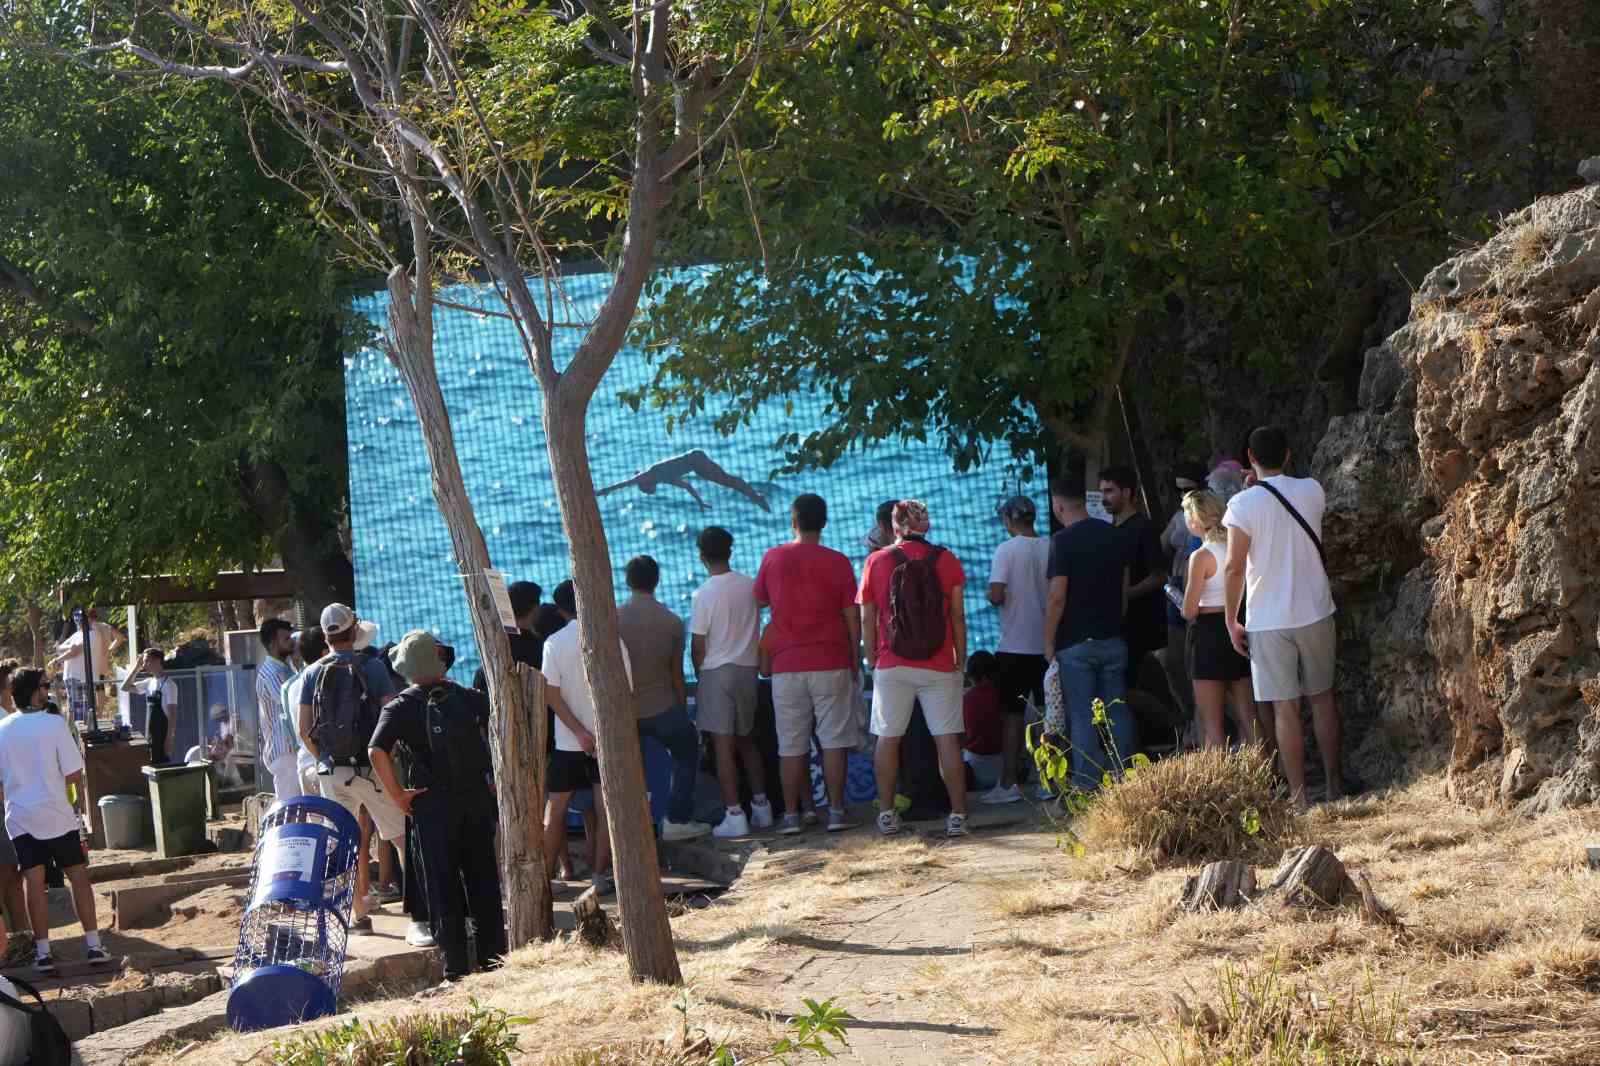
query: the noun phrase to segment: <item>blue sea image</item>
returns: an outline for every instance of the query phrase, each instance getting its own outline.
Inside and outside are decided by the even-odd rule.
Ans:
[[[668,428],[670,411],[626,406],[618,395],[648,383],[655,373],[642,349],[624,347],[590,403],[586,443],[597,488],[623,483],[653,464],[699,449],[724,471],[748,483],[768,504],[692,474],[687,478],[706,505],[678,487],[659,483],[652,494],[628,484],[599,499],[619,599],[626,597],[623,567],[631,556],[648,553],[661,565],[660,600],[688,620],[693,590],[706,578],[695,543],[701,528],[718,524],[734,534],[734,567],[753,576],[765,549],[790,539],[789,504],[802,491],[822,494],[830,510],[824,543],[849,555],[859,575],[876,506],[889,498],[918,498],[928,503],[933,523],[930,538],[951,548],[965,566],[969,650],[993,649],[998,636],[998,616],[985,597],[989,561],[1004,532],[995,513],[999,501],[1029,488],[1045,522],[1043,485],[1022,486],[1003,446],[986,465],[959,474],[937,442],[886,443],[850,454],[827,470],[773,477],[784,458],[773,444],[783,434],[823,425],[826,396],[808,391],[758,409],[751,424],[728,437],[713,429],[713,418],[737,400],[711,396],[704,414]],[[436,509],[419,422],[399,374],[376,345],[360,351],[346,366],[352,543],[359,614],[382,625],[380,640],[393,640],[414,627],[428,630],[457,649],[456,679],[467,682],[479,664],[461,579],[445,524]],[[437,369],[468,491],[495,567],[512,580],[532,579],[549,592],[571,572],[542,429],[538,388],[509,319],[440,306],[435,313]],[[590,322],[611,281],[606,273],[563,277],[557,321]],[[503,312],[492,290],[462,285],[441,293],[451,303]],[[387,298],[380,292],[356,298],[355,308],[382,330]],[[583,334],[574,326],[555,330],[556,363],[565,366]]]

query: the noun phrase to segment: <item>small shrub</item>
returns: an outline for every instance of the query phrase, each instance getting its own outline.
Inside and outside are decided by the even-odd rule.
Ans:
[[[1093,800],[1077,830],[1085,845],[1116,845],[1147,853],[1157,860],[1194,862],[1276,855],[1297,833],[1296,815],[1289,801],[1276,795],[1277,786],[1271,764],[1256,747],[1234,751],[1204,751],[1176,756],[1125,774]]]
[[[1407,1066],[1419,1061],[1399,1030],[1402,1012],[1397,998],[1381,999],[1367,982],[1366,986],[1322,994],[1287,981],[1274,969],[1253,971],[1226,964],[1218,974],[1218,987],[1213,996],[1197,996],[1193,1007],[1183,995],[1173,994],[1176,1039],[1163,1039],[1147,1060],[1174,1066]]]
[[[272,1046],[272,1061],[279,1066],[484,1066],[509,1066],[511,1053],[518,1048],[518,1038],[511,1028],[527,1021],[474,1003],[469,1011],[407,1015],[376,1023],[354,1019],[335,1027],[302,1034]]]

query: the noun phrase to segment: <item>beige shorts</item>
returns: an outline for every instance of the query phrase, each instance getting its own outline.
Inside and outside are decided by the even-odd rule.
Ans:
[[[1334,615],[1310,625],[1291,629],[1254,631],[1248,633],[1248,646],[1252,681],[1255,698],[1258,702],[1269,702],[1297,700],[1303,696],[1316,696],[1331,690],[1334,683],[1337,643],[1337,632]]]
[[[750,735],[754,728],[758,688],[757,667],[726,664],[699,673],[696,701],[696,725],[702,731],[718,735],[743,737]]]
[[[787,757],[806,756],[810,750],[810,738],[814,728],[821,747],[825,749],[854,748],[859,741],[854,715],[854,684],[849,669],[841,670],[782,673],[773,676],[772,687],[779,755]]]
[[[874,672],[871,726],[872,733],[880,737],[899,737],[905,734],[916,702],[920,702],[929,731],[934,736],[964,733],[962,674],[952,671],[939,671],[916,667],[899,666],[878,669]]]
[[[341,767],[319,778],[323,796],[338,803],[358,819],[360,809],[365,808],[373,820],[377,833],[381,839],[399,844],[405,836],[405,815],[391,796],[380,789],[370,771],[359,775],[351,767]]]

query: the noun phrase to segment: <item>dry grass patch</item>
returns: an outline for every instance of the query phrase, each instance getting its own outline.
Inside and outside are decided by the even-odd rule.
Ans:
[[[885,881],[894,887],[906,887],[921,880],[928,871],[949,867],[949,861],[942,848],[932,847],[919,838],[880,838],[858,835],[847,839],[829,853],[823,863],[819,879],[826,885],[841,886],[874,881]]]
[[[1254,747],[1236,751],[1204,751],[1173,757],[1138,770],[1097,797],[1076,828],[1087,849],[1126,847],[1146,854],[1159,862],[1274,857],[1298,836],[1296,815],[1289,801],[1278,798],[1272,766]]]

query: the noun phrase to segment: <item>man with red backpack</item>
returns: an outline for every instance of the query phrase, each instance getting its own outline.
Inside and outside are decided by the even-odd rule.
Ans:
[[[900,765],[900,743],[918,702],[937,747],[940,770],[953,808],[947,819],[947,836],[967,836],[967,796],[961,748],[964,729],[962,680],[966,657],[966,630],[963,601],[964,571],[955,554],[926,540],[931,524],[926,506],[917,500],[902,500],[892,509],[896,543],[871,554],[865,563],[859,594],[865,647],[873,672],[872,731],[878,738],[875,753],[875,772],[879,801],[878,830],[886,835],[900,831],[900,817],[893,804]]]

